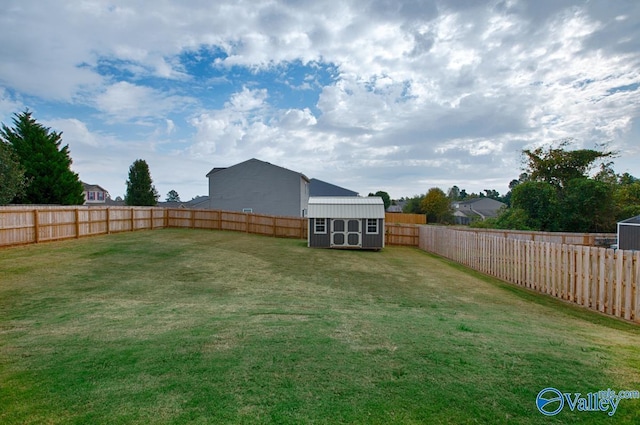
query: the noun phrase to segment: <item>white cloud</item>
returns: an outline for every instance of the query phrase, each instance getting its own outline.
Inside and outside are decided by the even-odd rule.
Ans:
[[[518,173],[518,153],[522,148],[572,135],[586,145],[610,140],[613,146],[637,158],[636,139],[639,117],[640,52],[639,4],[600,0],[543,2],[510,1],[447,2],[422,0],[313,2],[281,1],[259,2],[135,2],[96,0],[56,3],[9,0],[0,19],[0,38],[13,41],[0,44],[0,112],[7,115],[30,99],[42,100],[42,110],[91,107],[83,117],[48,112],[52,122],[57,118],[75,145],[96,148],[105,139],[128,146],[148,146],[152,137],[157,162],[169,151],[174,165],[207,159],[222,167],[254,156],[338,182],[354,181],[359,192],[395,187],[395,197],[425,191],[428,184],[482,185],[504,180],[501,192]],[[282,69],[284,74],[296,64],[330,65],[336,70],[332,80],[320,88],[320,80],[308,75],[294,84],[283,78],[290,87],[319,92],[318,102],[279,106],[280,94],[259,84],[260,70]],[[222,52],[203,82],[180,59],[183,53],[202,49]],[[114,133],[96,131],[89,123],[96,114]],[[117,71],[103,70],[104,62],[112,65]],[[118,135],[117,123],[128,128]]]

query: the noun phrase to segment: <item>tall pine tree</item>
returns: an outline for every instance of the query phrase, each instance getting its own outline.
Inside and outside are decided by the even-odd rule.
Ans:
[[[68,145],[61,147],[61,134],[53,131],[36,122],[30,111],[26,110],[19,114],[15,114],[13,121],[15,127],[11,128],[3,124],[0,133],[0,137],[12,145],[24,170],[24,174],[30,183],[23,193],[18,195],[15,200],[17,203],[36,204],[48,204],[79,205],[84,203],[83,187],[77,174],[72,171],[70,167],[72,163]]]
[[[126,205],[137,206],[156,206],[159,195],[152,182],[148,165],[144,160],[138,159],[129,167],[129,177],[126,183],[127,188],[125,198]]]
[[[24,167],[20,164],[19,159],[11,145],[0,140],[0,205],[4,205],[11,202],[17,196],[22,195],[29,182],[24,175]]]

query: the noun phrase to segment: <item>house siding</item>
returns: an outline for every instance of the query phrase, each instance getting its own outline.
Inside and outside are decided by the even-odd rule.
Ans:
[[[308,207],[308,180],[299,173],[261,161],[252,159],[228,168],[212,171],[209,175],[209,205],[211,209],[234,211],[242,211],[250,208],[253,213],[282,216],[292,216],[301,217]]]

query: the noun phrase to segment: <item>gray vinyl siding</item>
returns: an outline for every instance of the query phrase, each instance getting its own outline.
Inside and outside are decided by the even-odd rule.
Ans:
[[[252,159],[228,168],[209,173],[209,204],[211,209],[215,209],[231,211],[241,211],[248,209],[257,214],[300,217],[308,207],[308,180],[299,173],[261,161]]]
[[[384,247],[383,240],[384,242],[384,219],[377,219],[378,223],[378,234],[367,234],[367,227],[366,229],[367,220],[363,218],[362,223],[362,248],[380,248]]]

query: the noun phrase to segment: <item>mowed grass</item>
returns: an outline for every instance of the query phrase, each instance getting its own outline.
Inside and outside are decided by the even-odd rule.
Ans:
[[[613,418],[602,412],[571,412],[568,407],[555,417],[544,417],[535,406],[536,394],[546,386],[583,394],[600,390],[640,390],[640,329],[474,273],[413,248],[389,247],[380,252],[307,249],[305,241],[269,238],[240,233],[173,229],[121,234],[0,250],[0,423],[217,424],[229,423],[318,424],[510,424],[595,423],[637,424],[640,419],[640,400],[622,400]]]

